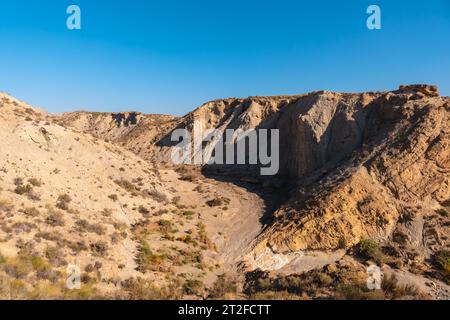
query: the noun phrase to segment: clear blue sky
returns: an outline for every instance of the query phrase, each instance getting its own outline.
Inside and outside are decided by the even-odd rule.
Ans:
[[[439,85],[443,95],[450,95],[450,0],[373,0],[313,1],[291,0],[140,0],[113,1],[99,0],[13,0],[0,2],[0,89],[32,104],[54,112],[82,109],[101,111],[138,110],[148,113],[164,113],[181,115],[209,100],[219,98],[302,93],[322,89],[337,91],[358,91],[395,89],[401,83],[431,83]],[[382,10],[382,30],[372,32],[366,28],[366,8],[371,4],[378,4]],[[66,27],[66,8],[71,4],[80,5],[82,12],[82,31],[69,31]]]

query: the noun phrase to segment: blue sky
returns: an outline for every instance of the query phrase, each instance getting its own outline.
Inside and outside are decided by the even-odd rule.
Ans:
[[[100,111],[136,110],[148,113],[184,114],[208,100],[219,98],[302,93],[315,90],[356,91],[396,89],[399,84],[414,83],[431,83],[439,85],[442,94],[450,96],[450,0],[375,0],[313,1],[289,0],[258,1],[250,0],[134,0],[121,1],[91,0],[27,0],[2,1],[0,8],[0,89],[32,104],[54,112],[82,109]],[[82,11],[82,31],[69,31],[66,27],[66,8],[71,4],[78,4]],[[366,28],[366,8],[371,4],[380,5],[382,12],[382,30],[371,31]]]

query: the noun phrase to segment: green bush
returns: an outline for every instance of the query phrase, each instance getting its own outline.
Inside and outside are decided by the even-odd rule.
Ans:
[[[378,263],[378,264],[382,264],[384,261],[384,256],[378,244],[378,243],[373,240],[369,239],[365,239],[360,241],[360,242],[357,246],[357,253],[366,259],[371,259]]]

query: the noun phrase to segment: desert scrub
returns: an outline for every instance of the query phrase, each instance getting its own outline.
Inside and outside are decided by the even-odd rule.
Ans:
[[[18,185],[14,190],[15,193],[19,195],[23,195],[31,193],[33,191],[33,187],[29,184],[25,185]]]
[[[437,213],[443,217],[449,217],[449,210],[447,209],[440,209],[436,210],[436,212]]]
[[[169,201],[168,196],[163,193],[156,190],[145,190],[145,193],[154,200],[159,203],[168,203]]]
[[[36,217],[40,215],[40,211],[37,208],[33,207],[29,207],[22,210],[22,212],[27,216],[32,217]]]
[[[112,200],[114,202],[116,202],[118,200],[118,196],[116,194],[112,194],[107,197]]]
[[[201,296],[203,291],[204,286],[202,282],[200,280],[192,279],[188,279],[183,285],[182,289],[184,294],[188,295],[192,295]]]
[[[67,194],[63,194],[59,195],[57,200],[56,207],[62,210],[66,210],[66,212],[69,208],[69,204],[72,200],[70,196]]]
[[[156,254],[151,250],[150,246],[147,241],[141,239],[138,251],[138,254],[136,258],[136,262],[138,266],[138,270],[142,272],[151,271],[160,271],[164,269],[162,265],[166,259],[170,257],[166,254]]]
[[[217,279],[214,283],[212,287],[209,291],[209,293],[208,298],[213,299],[221,299],[236,295],[237,291],[237,282],[236,278],[226,274],[221,274],[223,275],[219,275]]]
[[[49,210],[48,215],[45,221],[48,224],[55,227],[58,226],[64,226],[65,224],[64,218],[62,214],[59,212],[51,210]]]
[[[95,224],[90,224],[87,220],[83,219],[75,221],[75,227],[77,231],[83,232],[86,231],[91,233],[95,233],[98,235],[104,235],[106,231],[106,228],[100,224],[99,223]]]
[[[175,281],[171,281],[169,284],[162,287],[158,287],[151,281],[140,278],[136,279],[128,279],[123,282],[123,288],[127,295],[128,296],[124,297],[132,300],[178,300],[182,298],[182,293],[180,289],[180,285]]]
[[[51,264],[55,266],[60,267],[67,265],[65,258],[64,252],[59,248],[55,246],[50,246],[45,249],[45,256]]]
[[[416,299],[423,299],[424,297],[414,285],[399,285],[398,280],[394,274],[390,274],[383,277],[381,285],[381,289],[369,290],[366,283],[362,282],[350,283],[343,283],[338,286],[335,294],[335,298],[341,300],[392,300],[405,299],[409,300]]]
[[[378,243],[373,240],[369,239],[363,239],[365,240],[361,240],[357,246],[357,253],[361,256],[366,259],[371,259],[373,260],[380,265],[384,263],[385,258],[378,244]]]
[[[210,240],[207,235],[205,225],[201,222],[200,221],[197,225],[198,231],[198,240],[202,245],[202,249],[204,250],[211,249],[215,249],[215,247],[213,243]]]
[[[229,198],[223,197],[219,197],[206,201],[206,204],[210,207],[216,207],[224,205],[225,206],[229,205],[231,200]]]
[[[93,253],[98,256],[105,256],[107,255],[108,247],[107,243],[103,241],[100,241],[90,244],[90,248]]]
[[[133,193],[134,193],[137,191],[138,191],[134,184],[127,180],[122,178],[123,179],[118,179],[114,180],[115,183],[122,188],[128,192]]]
[[[53,230],[55,231],[49,232],[40,231],[35,234],[35,238],[40,238],[45,240],[54,242],[59,246],[63,246],[65,242],[62,235],[59,231]]]
[[[434,255],[434,262],[437,268],[441,271],[447,282],[448,283],[450,283],[450,251],[445,250],[441,250]]]
[[[25,299],[28,291],[27,290],[26,284],[22,281],[17,279],[12,279],[8,277],[2,276],[0,274],[0,297],[3,299],[12,300]]]
[[[22,256],[19,255],[18,257],[14,258],[5,259],[5,260],[1,265],[2,270],[8,275],[16,279],[23,279],[27,277],[29,273],[33,270],[33,267],[31,263],[26,257]]]
[[[141,205],[140,205],[138,209],[138,212],[144,215],[148,215],[150,212],[145,206]]]
[[[184,211],[182,211],[182,215],[185,216],[189,217],[195,215],[195,212],[188,210]]]
[[[161,220],[158,221],[158,226],[159,226],[161,231],[164,232],[170,232],[170,231],[172,227],[172,222],[170,221],[161,219]]]
[[[382,290],[376,290],[372,291],[368,289],[366,284],[362,283],[345,283],[338,286],[336,291],[333,297],[338,300],[384,300],[387,299]]]
[[[198,244],[196,240],[190,235],[188,234],[189,235],[182,236],[177,238],[177,240],[183,242],[188,245],[191,245],[195,247],[199,245]]]
[[[28,181],[32,186],[37,187],[41,187],[42,185],[42,181],[38,179],[34,178],[30,178]]]

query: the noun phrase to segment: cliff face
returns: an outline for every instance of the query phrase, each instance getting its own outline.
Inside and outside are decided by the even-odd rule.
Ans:
[[[450,107],[449,98],[439,98],[434,87],[402,87],[398,92],[359,96],[354,105],[344,107],[342,112],[335,112],[328,125],[321,127],[299,125],[300,130],[314,137],[315,133],[328,132],[321,135],[322,139],[309,138],[304,145],[310,145],[305,150],[300,142],[294,138],[294,148],[288,149],[291,160],[288,170],[298,178],[298,186],[292,198],[276,212],[274,221],[260,236],[250,257],[251,261],[263,255],[270,260],[273,255],[308,250],[334,250],[350,248],[365,238],[377,239],[381,242],[391,238],[405,216],[417,221],[432,212],[448,207],[450,195],[450,176],[449,123]],[[448,246],[445,241],[439,241],[439,232],[445,239],[449,229],[442,226],[436,232],[436,238],[442,248]],[[421,233],[416,243],[424,251],[430,250]],[[271,254],[267,255],[267,246]],[[314,123],[324,123],[319,120]]]

